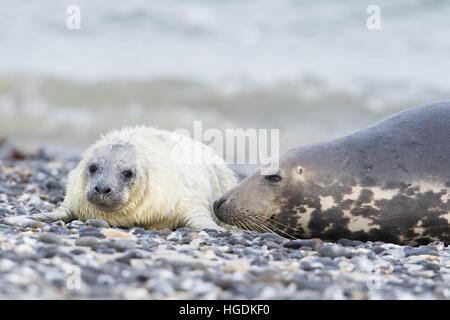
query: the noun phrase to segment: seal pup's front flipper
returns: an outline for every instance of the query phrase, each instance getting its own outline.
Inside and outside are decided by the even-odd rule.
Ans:
[[[194,210],[186,212],[185,225],[191,228],[195,231],[200,231],[204,229],[213,229],[219,231],[227,231],[224,227],[218,225],[214,220],[209,210],[202,211],[197,208],[193,208]]]
[[[24,227],[31,226],[37,222],[42,222],[49,223],[58,221],[69,222],[75,219],[75,217],[72,211],[63,206],[59,206],[55,211],[47,213],[43,213],[26,216],[25,215],[5,217],[2,222],[4,224],[13,226]]]

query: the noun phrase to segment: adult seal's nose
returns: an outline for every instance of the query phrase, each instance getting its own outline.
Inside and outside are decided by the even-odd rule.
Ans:
[[[222,197],[218,199],[214,202],[213,207],[214,211],[218,210],[222,204],[226,202],[227,199],[223,197]]]

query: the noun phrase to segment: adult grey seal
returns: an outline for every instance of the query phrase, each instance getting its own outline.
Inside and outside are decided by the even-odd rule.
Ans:
[[[434,240],[450,243],[450,102],[439,102],[416,107],[400,112],[356,133],[331,141],[294,148],[283,154],[280,159],[279,171],[272,175],[263,176],[258,172],[250,176],[217,200],[214,205],[215,215],[223,222],[258,231],[271,231],[298,238],[318,237],[327,240],[335,241],[341,238],[354,239],[365,241],[380,241],[414,245],[424,244]]]

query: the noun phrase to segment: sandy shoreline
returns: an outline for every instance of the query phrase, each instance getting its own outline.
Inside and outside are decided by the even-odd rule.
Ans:
[[[439,242],[416,248],[390,244],[341,240],[336,243],[324,243],[319,240],[289,240],[274,234],[236,233],[211,231],[193,232],[185,227],[176,231],[164,230],[144,230],[140,228],[125,230],[110,228],[104,221],[76,221],[66,224],[59,222],[49,225],[40,223],[24,228],[14,228],[0,224],[0,298],[5,299],[82,299],[86,298],[123,299],[366,299],[450,299],[450,248]],[[66,174],[76,165],[76,159],[62,159],[43,149],[25,153],[3,142],[0,146],[0,219],[7,215],[30,214],[52,210],[62,201]]]

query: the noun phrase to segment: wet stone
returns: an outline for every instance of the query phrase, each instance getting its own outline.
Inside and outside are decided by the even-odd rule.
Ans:
[[[279,244],[274,242],[274,241],[269,240],[265,240],[263,246],[267,248],[268,249],[278,249],[280,245]]]
[[[318,251],[321,256],[326,257],[334,258],[339,257],[349,257],[352,255],[351,251],[344,247],[338,245],[330,244],[325,244],[320,247]]]
[[[97,228],[107,228],[111,227],[109,225],[106,221],[99,219],[89,219],[91,220],[87,220],[86,223],[87,226],[91,226]]]
[[[57,246],[53,245],[51,245],[47,246],[39,247],[37,250],[37,255],[42,258],[46,259],[50,259],[58,255],[61,255]]]
[[[96,237],[87,236],[85,237],[81,237],[77,239],[75,243],[77,246],[88,247],[95,247],[99,245],[100,244],[100,240]]]
[[[62,227],[51,225],[53,226],[49,226],[49,227],[46,231],[60,235],[64,235],[68,233],[67,229]]]
[[[259,258],[256,258],[252,260],[251,261],[251,265],[254,266],[259,266],[259,267],[268,265],[268,261],[262,258],[258,257]]]
[[[49,233],[45,232],[47,233],[42,233],[38,236],[38,240],[41,242],[49,244],[52,244],[61,245],[63,242],[60,237],[53,233]]]
[[[129,252],[122,256],[116,259],[116,261],[130,265],[132,259],[142,259],[143,257],[142,253],[138,252],[140,251],[132,250],[134,251]]]
[[[218,238],[222,238],[229,237],[231,234],[231,232],[227,231],[221,231],[214,229],[204,229],[203,231],[207,233],[210,237]]]
[[[178,234],[185,235],[191,232],[191,229],[187,227],[181,227],[183,228],[178,228],[176,231]]]
[[[106,238],[104,234],[100,232],[100,230],[94,227],[82,227],[79,231],[79,236],[82,237],[93,237],[97,238],[102,239]]]
[[[59,180],[52,178],[50,178],[46,180],[43,185],[49,191],[57,189],[61,189],[65,187],[63,186],[62,186]]]
[[[74,249],[70,251],[70,254],[75,255],[81,255],[86,254],[86,251],[76,248],[78,249]]]
[[[83,237],[93,237],[101,239],[105,239],[106,238],[105,235],[100,232],[96,231],[86,231],[88,232],[83,232],[79,234],[80,238]]]
[[[75,220],[71,222],[66,225],[68,229],[79,229],[85,226],[85,225],[82,221],[76,220]]]
[[[63,227],[65,227],[66,226],[64,221],[58,220],[60,221],[56,221],[52,223],[52,226]]]
[[[260,238],[262,241],[266,241],[269,240],[273,242],[278,243],[278,244],[283,243],[289,241],[285,238],[280,236],[280,235],[272,233],[265,233],[260,236]]]
[[[158,248],[159,244],[157,243],[149,243],[151,244],[146,244],[142,245],[141,249],[145,251],[152,252],[153,252]]]
[[[282,261],[285,257],[285,255],[280,251],[275,251],[273,252],[269,255],[269,256],[271,260],[276,261]]]
[[[375,254],[379,254],[385,251],[386,250],[382,247],[374,247],[373,251]]]
[[[133,249],[137,246],[136,245],[133,241],[126,239],[112,239],[114,240],[109,240],[105,242],[105,245],[116,250],[120,252],[123,252],[127,250]]]
[[[240,254],[241,257],[249,256],[250,257],[259,257],[261,254],[261,250],[256,249],[251,247],[245,247]]]
[[[365,244],[364,243],[364,242],[356,240],[342,239],[341,239],[337,241],[337,243],[342,245],[343,246],[357,247]]]
[[[243,237],[241,236],[230,236],[232,237],[228,238],[226,242],[231,245],[241,245],[246,246],[250,245],[250,242]]]
[[[114,254],[116,251],[114,249],[104,245],[99,245],[95,247],[94,246],[93,250],[98,253],[105,254]]]
[[[318,250],[322,242],[321,240],[315,239],[310,239],[308,240],[294,240],[284,243],[283,246],[290,249],[299,249],[303,247],[308,247],[314,250]]]
[[[22,225],[21,226],[22,229],[28,229],[26,228],[36,229],[40,229],[46,226],[46,224],[42,222],[38,221],[28,220],[30,221],[27,221]]]
[[[128,232],[131,234],[135,235],[142,236],[147,234],[147,231],[145,229],[137,227],[133,228]]]
[[[430,249],[430,247],[422,247],[418,248],[407,248],[404,250],[406,258],[407,257],[411,256],[426,255],[436,255],[437,253],[437,252]]]

